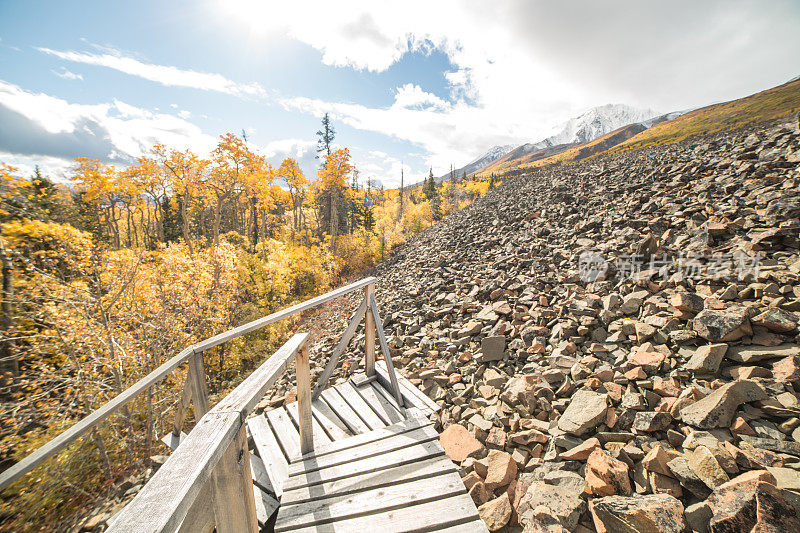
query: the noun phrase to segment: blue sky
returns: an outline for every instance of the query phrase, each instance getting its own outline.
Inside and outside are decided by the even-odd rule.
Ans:
[[[511,0],[493,5],[483,2],[301,2],[288,5],[251,0],[96,2],[0,1],[0,160],[28,169],[38,163],[58,178],[64,175],[75,156],[93,156],[122,166],[160,142],[205,154],[221,133],[246,131],[249,143],[278,162],[287,155],[299,159],[307,174],[315,173],[315,135],[322,112],[332,112],[338,144],[350,148],[361,175],[396,187],[402,161],[410,180],[417,181],[431,165],[438,176],[452,164],[461,166],[496,144],[518,144],[542,139],[569,118],[595,105],[618,102],[667,112],[742,96],[782,83],[800,73],[795,54],[800,47],[800,11],[799,2],[678,2],[674,3],[616,2],[599,8],[589,1],[562,3]]]

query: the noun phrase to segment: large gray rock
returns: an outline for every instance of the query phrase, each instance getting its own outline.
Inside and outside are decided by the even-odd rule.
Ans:
[[[751,346],[736,346],[730,347],[726,355],[727,358],[734,361],[744,363],[752,363],[767,359],[800,356],[800,346],[786,343],[771,347]]]
[[[719,369],[719,367],[728,349],[728,345],[723,343],[711,344],[699,347],[692,355],[690,359],[685,366],[685,369],[697,374],[715,374]]]
[[[704,398],[680,410],[680,415],[683,422],[698,428],[707,429],[721,427],[729,427],[739,406],[744,403],[763,400],[767,398],[767,393],[757,382],[750,380],[741,380],[724,385]]]
[[[544,514],[548,517],[555,518],[562,527],[569,531],[574,531],[585,508],[585,502],[571,489],[539,482],[534,482],[528,488],[526,492],[522,497],[517,508],[520,524],[524,526],[534,526],[536,522],[540,522],[539,514]]]
[[[655,494],[635,497],[611,496],[595,499],[590,502],[590,508],[595,527],[599,531],[618,533],[683,533],[686,529],[686,523],[683,504],[675,497],[665,494]]]
[[[498,361],[502,360],[504,353],[506,344],[506,340],[505,336],[499,335],[498,336],[484,337],[481,342],[481,354],[479,357],[479,361],[483,362]]]
[[[745,335],[751,335],[752,331],[747,314],[747,310],[742,307],[732,307],[732,308],[720,310],[708,309],[704,310],[694,317],[693,322],[694,331],[701,337],[712,342],[725,342],[739,339]]]
[[[607,395],[599,393],[586,389],[580,389],[573,396],[570,403],[558,421],[558,428],[566,432],[577,436],[581,436],[601,423],[605,418],[607,410]]]

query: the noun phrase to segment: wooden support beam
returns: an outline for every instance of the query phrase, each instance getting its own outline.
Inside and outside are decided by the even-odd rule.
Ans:
[[[338,363],[339,358],[346,349],[356,330],[359,324],[365,315],[367,306],[365,299],[356,311],[348,326],[334,350],[324,370],[317,383],[312,396],[312,401],[316,400],[325,388]]]
[[[254,533],[258,531],[258,523],[253,488],[252,474],[250,468],[250,457],[247,445],[246,426],[242,423],[235,437],[217,464],[212,473],[213,501],[216,529],[217,533],[240,533],[249,532]]]
[[[382,351],[384,355],[394,395],[397,402],[400,407],[404,407],[404,402],[397,379],[391,355],[388,346],[374,295],[372,295],[370,299],[371,314],[374,316],[375,324],[379,337]]]
[[[375,323],[373,313],[366,313],[365,330],[365,375],[372,376],[375,372]],[[365,303],[369,308],[371,299],[374,299],[374,284],[370,284],[365,287]]]
[[[187,372],[187,376],[184,382],[181,397],[175,411],[172,434],[175,437],[180,438],[187,411],[191,401],[192,393],[191,395],[192,388],[190,375],[191,373],[191,367]]]
[[[301,454],[305,454],[313,451],[313,426],[311,398],[309,362],[308,346],[305,343],[295,358],[296,365],[298,416]]]
[[[190,379],[195,417],[196,420],[200,420],[209,410],[208,394],[203,363],[203,352],[196,352],[189,358],[189,372],[186,379]]]

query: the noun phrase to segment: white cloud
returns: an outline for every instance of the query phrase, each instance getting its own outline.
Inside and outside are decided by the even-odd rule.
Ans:
[[[175,115],[154,112],[133,106],[119,100],[93,105],[76,104],[42,93],[29,92],[15,85],[0,80],[0,122],[9,127],[0,129],[0,150],[21,159],[52,158],[69,161],[79,156],[93,157],[123,164],[149,152],[154,144],[161,143],[179,149],[190,148],[198,154],[205,155],[216,145],[216,139],[202,132],[199,127]]]
[[[203,90],[220,92],[237,96],[253,96],[262,97],[266,96],[266,91],[257,83],[251,83],[245,84],[232,81],[217,73],[207,73],[183,69],[176,67],[147,63],[135,58],[118,53],[95,53],[71,51],[61,51],[40,47],[36,49],[64,60],[110,68],[131,75],[136,76],[168,86],[190,87]]]
[[[83,80],[83,76],[79,74],[74,73],[63,67],[61,71],[50,69],[54,74],[64,79],[71,80]]]
[[[622,0],[611,5],[590,0],[567,2],[516,0],[489,3],[470,0],[409,0],[405,2],[341,0],[278,4],[261,0],[219,0],[222,8],[255,34],[284,34],[320,51],[324,64],[377,72],[388,69],[409,51],[441,50],[456,68],[444,74],[450,90],[448,106],[422,84],[407,84],[397,89],[395,105],[383,109],[307,98],[284,98],[283,105],[316,115],[328,110],[353,127],[379,132],[419,144],[429,153],[429,163],[440,169],[464,163],[495,144],[540,140],[559,124],[590,107],[617,102],[665,110],[680,109],[740,97],[783,82],[796,75],[795,50],[800,49],[800,9],[792,2],[763,3],[756,0],[649,2]]]

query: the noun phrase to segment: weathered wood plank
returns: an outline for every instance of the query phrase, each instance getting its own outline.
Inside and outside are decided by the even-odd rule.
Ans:
[[[203,351],[263,327],[319,305],[325,302],[338,298],[375,282],[375,277],[369,277],[358,281],[322,295],[300,303],[278,312],[269,315],[232,329],[210,338],[195,345],[195,349],[199,351]]]
[[[281,447],[282,451],[288,462],[300,455],[300,444],[299,433],[284,406],[265,412],[265,416],[269,421],[272,431]]]
[[[183,386],[181,397],[176,407],[173,425],[172,435],[179,438],[181,434],[186,414],[190,405],[192,394],[191,395],[192,389],[191,380],[188,372]]]
[[[395,409],[396,409],[401,416],[406,417],[406,408],[398,405],[394,397],[391,392],[384,387],[378,380],[376,380],[370,384],[374,391]],[[410,405],[414,408],[413,404],[404,404],[406,405]]]
[[[375,361],[375,325],[374,316],[371,312],[367,312],[365,319],[365,372],[368,377],[375,373],[374,369]],[[374,284],[370,284],[365,287],[365,302],[367,306],[374,295],[375,288]]]
[[[335,466],[362,459],[379,455],[425,442],[438,440],[439,434],[430,424],[419,428],[358,446],[344,449],[318,457],[312,454],[305,456],[303,460],[291,463],[289,467],[289,477]]]
[[[316,448],[317,445],[325,445],[332,442],[317,420],[312,415],[312,431],[313,447],[311,451]],[[298,434],[300,426],[299,422],[298,405],[296,401],[287,405],[286,409],[293,423],[298,430]]]
[[[316,448],[313,453],[302,457],[296,458],[294,463],[312,457],[321,457],[327,454],[363,445],[407,432],[425,426],[433,425],[430,421],[421,416],[414,416],[395,424],[353,436],[341,441],[335,441],[327,445]]]
[[[389,423],[380,418],[375,412],[364,400],[358,393],[351,383],[348,381],[336,386],[334,390],[339,393],[344,400],[359,416],[367,425],[371,429],[378,429],[386,426]]]
[[[382,533],[393,533],[421,531],[435,531],[460,524],[474,522],[477,517],[475,506],[471,498],[464,494],[417,505],[409,506],[382,513],[373,514],[341,520],[327,524],[317,525],[294,529],[296,533],[327,532],[378,531]],[[475,531],[485,531],[484,527]]]
[[[403,401],[399,386],[397,382],[397,376],[394,367],[390,350],[389,349],[382,323],[379,313],[377,303],[373,293],[369,300],[371,311],[374,317],[375,325],[387,368],[395,398],[399,406],[404,406]]]
[[[247,532],[254,533],[258,531],[258,524],[250,465],[250,461],[245,426],[240,423],[240,427],[232,441],[212,472],[211,479],[213,490],[213,504],[217,533],[240,533]]]
[[[270,518],[277,510],[280,504],[276,499],[266,492],[261,490],[258,486],[253,485],[254,498],[255,502],[257,520],[262,526],[268,522]]]
[[[327,389],[322,392],[320,399],[324,401],[333,411],[336,415],[347,427],[351,433],[358,434],[370,431],[371,428],[364,422],[347,402],[343,399],[341,395],[333,389]]]
[[[199,421],[209,410],[208,391],[205,376],[203,361],[203,352],[195,352],[189,359],[189,367],[187,375],[192,393],[193,405],[195,413],[195,419]]]
[[[212,472],[240,428],[240,414],[233,412],[209,412],[194,428],[187,439],[182,443],[127,506],[120,512],[109,531],[123,532],[136,531],[169,531],[177,529],[203,487],[210,480]]]
[[[364,317],[366,310],[366,301],[364,300],[356,311],[349,323],[339,342],[333,351],[331,357],[317,383],[313,394],[312,399],[316,400],[325,388],[338,363],[340,357],[347,347],[355,332],[358,326]]]
[[[341,495],[335,494],[312,501],[293,505],[282,504],[279,510],[275,531],[285,531],[308,526],[327,523],[367,514],[381,514],[395,509],[413,506],[465,493],[464,485],[458,475],[452,472],[433,477],[397,483],[375,489],[371,489],[351,494]],[[440,509],[439,515],[434,523],[439,523],[443,514]]]
[[[288,461],[281,450],[280,446],[266,418],[260,415],[248,419],[247,424],[250,430],[256,448],[262,461],[271,484],[277,496],[281,497],[283,493],[282,487],[285,481],[288,477]]]
[[[314,442],[314,419],[312,411],[311,389],[308,346],[305,343],[298,353],[296,357],[297,403],[300,440],[301,454],[309,453],[313,450]],[[320,426],[320,434],[318,438],[323,441],[329,440]]]
[[[394,484],[400,482],[426,478],[452,472],[457,472],[457,468],[451,460],[445,456],[439,456],[434,458],[399,466],[391,469],[352,476],[344,479],[301,488],[284,493],[281,502],[282,506],[307,502],[335,494],[345,495]]]
[[[198,494],[178,529],[178,533],[211,533],[215,527],[215,519],[212,505],[210,503],[212,499],[212,488],[210,483],[207,483]]]
[[[250,466],[253,483],[262,490],[270,494],[275,494],[275,490],[270,479],[264,463],[260,457],[249,451],[250,461]]]
[[[344,423],[321,397],[312,403],[312,411],[315,418],[325,431],[332,441],[340,440],[350,437],[352,434]]]
[[[397,379],[403,393],[404,397],[417,407],[424,410],[426,408],[433,412],[437,412],[441,409],[438,404],[419,389],[403,376],[398,374]],[[391,386],[387,369],[384,361],[376,361],[376,371],[380,382],[387,388]]]
[[[460,524],[437,529],[437,533],[488,533],[488,529],[484,522],[479,518]]]
[[[349,477],[390,468],[397,466],[419,461],[428,458],[443,455],[442,447],[436,441],[429,441],[382,454],[323,469],[297,475],[290,476],[284,486],[284,493],[301,487],[339,480]]]
[[[365,401],[387,425],[398,422],[404,419],[405,415],[401,413],[391,404],[374,391],[371,383],[364,387],[353,387]]]

